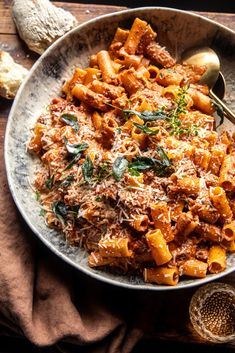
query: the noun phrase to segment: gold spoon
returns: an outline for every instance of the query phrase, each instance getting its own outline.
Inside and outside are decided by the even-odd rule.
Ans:
[[[185,52],[182,56],[182,62],[185,62],[191,65],[206,66],[207,68],[206,72],[204,73],[199,82],[201,84],[205,84],[209,87],[210,91],[209,92],[209,96],[219,105],[223,108],[224,115],[233,123],[235,124],[235,116],[233,112],[223,103],[221,99],[223,99],[225,91],[225,81],[223,76],[220,70],[220,62],[218,57],[216,53],[212,49],[207,47],[192,49]]]

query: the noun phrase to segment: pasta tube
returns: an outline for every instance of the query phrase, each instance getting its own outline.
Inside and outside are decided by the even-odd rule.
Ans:
[[[213,204],[216,209],[217,209],[221,216],[222,221],[227,223],[231,222],[233,215],[225,192],[223,188],[219,187],[211,187],[209,191],[210,197]]]
[[[123,141],[121,146],[119,150],[129,161],[138,154],[138,149],[139,151],[137,144],[132,139],[128,138]]]
[[[145,21],[143,21],[138,18],[137,17],[134,21],[134,22],[129,33],[126,41],[124,45],[125,50],[130,54],[135,54],[136,51],[138,46],[147,26],[147,22]]]
[[[146,235],[146,237],[147,243],[151,251],[153,258],[158,266],[166,263],[170,261],[172,257],[172,256],[169,250],[166,242],[160,229],[155,229],[157,230],[149,231]]]
[[[188,90],[188,94],[190,95],[193,100],[194,106],[203,112],[209,115],[213,115],[213,114],[215,111],[215,109],[210,98],[202,93],[198,90],[193,88],[189,88]]]
[[[235,189],[235,172],[234,174],[235,166],[235,153],[233,153],[231,154],[226,156],[223,161],[220,171],[219,182],[220,186],[224,188],[224,190],[229,191],[234,191]]]
[[[98,244],[99,252],[101,256],[106,257],[131,257],[132,255],[132,251],[128,248],[129,243],[129,239],[127,238],[111,238],[109,239],[101,239]]]
[[[172,191],[184,193],[188,195],[196,195],[199,193],[200,189],[200,180],[198,177],[192,176],[178,177],[177,175],[173,174],[172,173],[171,179],[173,180],[174,184],[170,187]]]
[[[105,111],[107,110],[107,106],[105,103],[105,97],[101,95],[96,93],[91,90],[86,86],[81,84],[76,84],[72,90],[72,95],[74,96],[86,104],[90,106],[99,109],[97,110]]]
[[[211,155],[210,162],[208,168],[208,170],[212,173],[216,175],[218,175],[223,161],[225,156],[225,151],[223,145],[220,145],[212,147],[211,151]]]
[[[158,203],[151,205],[151,214],[154,224],[155,228],[160,229],[167,243],[174,239],[174,236],[171,227],[170,210],[166,202],[158,202]]]
[[[131,131],[131,137],[139,144],[140,148],[144,148],[146,145],[146,134],[143,133],[138,127],[134,126]]]
[[[86,85],[87,85],[94,81],[92,80],[97,80],[101,75],[101,73],[99,69],[95,68],[87,68],[85,69],[86,73],[85,80],[84,78],[83,84]]]
[[[230,241],[235,240],[235,221],[232,221],[231,223],[224,225],[223,229],[222,230],[223,238],[228,241]]]
[[[91,252],[91,253],[88,258],[88,263],[90,267],[95,267],[111,265],[113,263],[114,259],[110,257],[104,257],[99,253],[101,252],[96,251],[95,252]]]
[[[109,98],[113,100],[121,96],[124,91],[125,91],[123,87],[119,86],[115,86],[95,79],[91,83],[91,89],[95,92],[101,94],[105,95],[104,96]]]
[[[111,45],[118,42],[122,44],[124,44],[127,39],[128,36],[130,31],[128,30],[123,29],[119,27],[118,27],[116,31],[112,42]]]
[[[185,275],[192,277],[201,278],[207,277],[206,276],[208,265],[205,263],[196,259],[189,259],[191,260],[187,260],[182,266],[182,274]]]
[[[101,51],[97,53],[97,61],[102,74],[103,81],[109,83],[115,82],[116,78],[116,74],[114,68],[112,64],[112,61],[110,57],[108,52],[104,50]]]
[[[173,286],[177,284],[179,280],[178,270],[175,268],[159,267],[161,268],[145,268],[144,271],[143,275],[144,279],[145,282],[161,284],[172,285]]]
[[[208,269],[210,273],[218,273],[224,271],[226,267],[226,252],[224,248],[218,245],[213,245],[209,250],[208,257],[208,261],[207,259],[208,265]]]
[[[141,232],[146,231],[148,227],[149,219],[147,215],[137,215],[133,218],[135,218],[133,222],[133,226],[137,231]]]

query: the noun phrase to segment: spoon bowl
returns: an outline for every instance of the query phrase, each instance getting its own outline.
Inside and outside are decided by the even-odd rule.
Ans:
[[[191,49],[189,51],[185,52],[182,56],[182,61],[187,63],[187,64],[199,66],[203,66],[207,67],[205,72],[202,76],[200,80],[200,84],[206,84],[210,89],[213,88],[219,76],[220,68],[220,61],[216,53],[212,49],[207,47]]]
[[[201,48],[193,48],[183,53],[181,58],[182,62],[184,62],[190,65],[202,66],[206,66],[206,70],[200,79],[199,84],[205,84],[209,87],[210,91],[209,90],[209,95],[217,105],[219,105],[223,111],[224,115],[235,125],[235,116],[231,110],[222,102],[225,92],[225,87],[226,87],[224,78],[220,70],[220,62],[219,58],[215,52],[215,51],[208,47],[203,47]]]

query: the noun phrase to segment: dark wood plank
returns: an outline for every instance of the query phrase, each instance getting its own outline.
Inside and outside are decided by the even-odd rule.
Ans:
[[[12,55],[16,62],[20,64],[29,69],[31,68],[34,63],[39,57],[39,55],[35,53],[28,49],[27,45],[15,34],[16,35],[10,34],[1,34],[0,32],[0,50],[3,50],[8,52]]]
[[[55,6],[56,5],[65,9],[71,12],[77,19],[80,24],[95,17],[105,14],[125,9],[125,7],[106,5],[84,4],[71,3],[55,2]],[[0,19],[1,17],[0,26],[0,33],[12,34],[16,34],[16,28],[13,21],[11,14],[11,0],[5,0],[0,2]],[[197,12],[199,14],[213,20],[218,22],[234,30],[235,30],[235,14],[232,14]]]

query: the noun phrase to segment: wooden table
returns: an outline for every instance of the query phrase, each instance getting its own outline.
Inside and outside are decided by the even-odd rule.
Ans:
[[[207,344],[207,342],[201,340],[193,331],[190,325],[188,315],[188,307],[191,296],[195,290],[189,290],[185,291],[175,292],[174,301],[176,305],[164,305],[164,314],[162,311],[161,326],[154,328],[154,333],[163,340],[172,340],[191,343],[202,343]],[[12,20],[11,13],[11,0],[0,0],[0,50],[8,51],[12,55],[16,61],[29,69],[39,56],[27,49],[26,45],[18,37],[15,26]],[[66,3],[55,3],[55,4],[71,12],[77,19],[79,24],[100,15],[109,13],[124,9],[124,7],[108,6],[90,4]],[[13,102],[0,98],[0,153],[3,153],[3,147],[4,133],[8,115]],[[200,14],[218,22],[234,30],[235,30],[235,14],[201,13]],[[221,281],[235,285],[235,274],[232,274]],[[225,347],[235,348],[235,342],[227,345]],[[164,298],[164,302],[167,302],[168,294]]]

